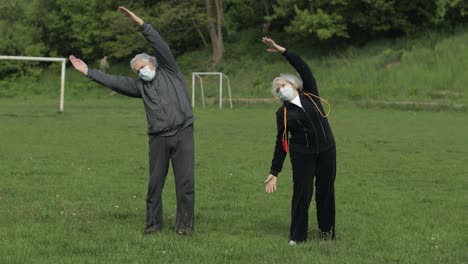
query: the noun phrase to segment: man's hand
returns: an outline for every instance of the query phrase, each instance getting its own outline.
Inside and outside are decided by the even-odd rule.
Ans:
[[[75,69],[80,72],[86,76],[88,73],[88,67],[86,63],[85,63],[80,59],[79,59],[72,55],[71,56],[70,54],[69,59]]]
[[[267,193],[271,193],[275,192],[277,188],[276,185],[277,181],[277,177],[271,174],[270,174],[265,181],[264,181],[266,185],[265,186],[265,190]]]
[[[269,52],[278,52],[283,53],[286,49],[283,47],[275,43],[272,39],[267,37],[263,37],[262,40],[262,42],[268,45],[270,47],[266,50]]]
[[[133,12],[122,6],[120,6],[119,9],[121,11],[133,21],[133,22],[139,26],[143,25],[144,21],[133,13]]]

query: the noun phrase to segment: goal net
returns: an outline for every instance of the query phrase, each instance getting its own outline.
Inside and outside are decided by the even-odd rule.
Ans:
[[[217,76],[219,79],[219,108],[221,109],[223,105],[223,82],[224,78],[227,82],[228,90],[228,98],[230,105],[231,110],[232,108],[232,102],[231,91],[230,80],[227,75],[226,75],[221,72],[193,72],[192,75],[192,108],[196,107],[195,106],[195,97],[196,91],[195,93],[196,88],[197,80],[199,81],[200,87],[202,105],[205,106],[204,82],[204,76]]]
[[[64,93],[65,77],[65,73],[66,59],[64,58],[41,57],[16,56],[1,56],[0,54],[0,60],[20,60],[39,61],[58,62],[62,62],[61,69],[61,79],[60,100],[60,104],[59,108],[60,112],[64,112]]]

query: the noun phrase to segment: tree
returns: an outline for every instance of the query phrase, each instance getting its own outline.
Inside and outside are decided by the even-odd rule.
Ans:
[[[212,17],[214,16],[212,9],[212,0],[206,0],[205,0],[207,16],[208,21],[207,22],[208,30],[212,46],[212,55],[211,62],[213,68],[222,62],[224,53],[224,47],[222,27],[223,17],[222,0],[213,0],[215,2],[216,14],[216,18]]]
[[[360,42],[366,42],[370,39],[374,38],[379,35],[390,33],[402,34],[405,21],[397,11],[394,0],[361,0],[354,3],[348,7],[347,21],[349,34]]]
[[[445,28],[468,22],[468,0],[268,0],[255,1],[249,0],[160,0],[156,1],[140,0],[132,0],[130,7],[146,21],[152,24],[169,44],[175,55],[198,49],[203,46],[211,49],[210,61],[213,68],[223,62],[225,41],[238,41],[243,38],[245,42],[251,43],[262,28],[264,32],[278,32],[285,31],[288,37],[298,36],[303,40],[313,40],[317,42],[348,39],[355,43],[363,43],[382,36],[391,37],[414,33],[423,30]],[[0,1],[0,53],[11,55],[52,56],[67,56],[72,53],[84,57],[89,61],[95,61],[107,55],[113,61],[127,61],[133,54],[151,50],[136,29],[124,20],[117,11],[118,4],[123,4],[124,0],[15,0],[13,1]],[[32,75],[34,67],[22,67],[26,62],[0,64],[0,76]],[[46,64],[36,63],[41,66]]]
[[[296,7],[294,8],[296,15],[289,26],[285,27],[288,33],[301,35],[306,36],[314,35],[316,37],[320,40],[326,40],[330,39],[334,37],[341,37],[348,38],[347,26],[345,21],[342,15],[336,12],[328,12],[323,9],[318,8],[315,13],[311,13],[309,9],[304,9],[302,10]]]
[[[46,50],[46,46],[40,41],[40,30],[37,25],[36,17],[34,15],[34,11],[36,7],[36,1],[7,1],[0,5],[0,54],[12,56],[42,56]],[[21,76],[38,76],[41,70],[35,66],[41,63],[30,61],[26,62],[20,61],[11,62],[2,60],[0,63],[0,80],[11,79]]]
[[[271,15],[271,4],[270,0],[262,0],[263,8],[264,13],[265,21],[263,25],[262,31],[265,32],[269,32],[271,25],[271,21],[269,18]]]
[[[347,24],[343,12],[349,1],[347,0],[336,0],[332,1],[322,0],[276,0],[273,9],[274,12],[270,20],[282,20],[286,19],[284,27],[287,33],[304,37],[308,37],[313,36],[320,41],[322,41],[337,37],[349,37],[347,30]]]

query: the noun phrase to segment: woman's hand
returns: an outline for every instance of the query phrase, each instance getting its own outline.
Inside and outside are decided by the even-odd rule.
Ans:
[[[277,187],[276,185],[277,181],[277,177],[271,174],[270,173],[265,181],[264,181],[266,185],[265,186],[265,191],[268,193],[272,193],[276,191]]]
[[[88,72],[88,67],[86,63],[85,63],[80,59],[79,59],[72,55],[70,55],[69,58],[70,62],[71,62],[73,67],[78,71],[85,75],[86,76]]]
[[[133,21],[133,22],[139,26],[143,25],[144,21],[133,13],[133,12],[122,6],[120,6],[119,9],[121,11]]]
[[[275,43],[275,41],[270,38],[266,37],[263,37],[262,40],[262,42],[268,45],[270,47],[266,50],[269,52],[278,52],[283,53],[286,49],[283,47]]]

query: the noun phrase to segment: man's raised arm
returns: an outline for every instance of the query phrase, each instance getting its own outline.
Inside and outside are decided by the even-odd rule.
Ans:
[[[160,35],[150,24],[146,23],[140,18],[133,13],[133,12],[122,6],[118,8],[127,16],[137,25],[138,25],[143,34],[146,39],[150,44],[154,50],[158,65],[163,68],[175,73],[178,69],[175,59],[168,45]]]
[[[137,81],[133,79],[127,77],[111,75],[100,71],[89,69],[86,63],[85,63],[80,59],[75,57],[72,54],[69,58],[72,65],[75,69],[92,80],[105,86],[117,92],[130,97],[141,98],[141,94],[137,87]]]

